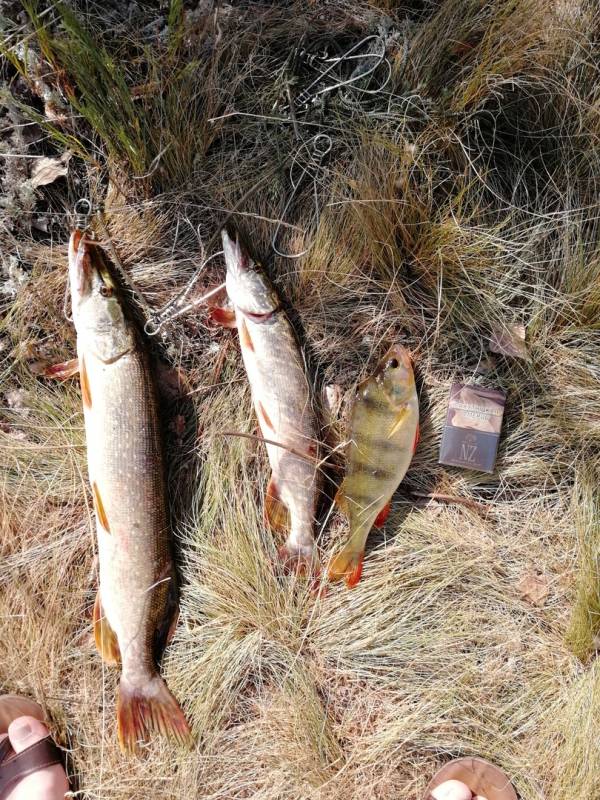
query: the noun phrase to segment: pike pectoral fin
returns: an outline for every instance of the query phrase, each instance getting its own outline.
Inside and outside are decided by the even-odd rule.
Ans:
[[[240,343],[243,348],[252,352],[255,350],[254,346],[246,321],[242,319],[239,329]]]
[[[93,612],[93,620],[94,636],[96,647],[102,658],[106,663],[117,664],[121,662],[121,655],[117,637],[115,633],[103,613],[99,591],[96,596]]]
[[[420,425],[417,421],[417,426],[416,430],[414,443],[413,448],[413,455],[416,450],[417,447],[420,440]]]
[[[343,578],[348,588],[352,588],[357,585],[360,580],[362,573],[364,557],[364,550],[358,551],[353,550],[348,545],[335,556],[328,567],[328,579],[333,582],[341,580]]]
[[[281,501],[277,487],[272,475],[266,490],[264,510],[265,520],[272,531],[280,533],[287,533],[290,528],[290,518],[289,511],[285,504]]]
[[[149,734],[157,734],[173,740],[182,746],[191,747],[193,743],[193,738],[187,721],[178,703],[161,677],[155,673],[144,686],[132,686],[123,674],[120,683],[117,702],[117,728],[119,743],[123,753],[132,754],[137,753],[139,741],[148,739]]]
[[[215,323],[223,327],[232,329],[237,327],[235,313],[233,310],[220,307],[215,307],[210,309],[209,315],[211,320]]]
[[[46,367],[43,373],[45,377],[61,380],[66,380],[76,375],[79,371],[79,358],[75,358]]]
[[[92,405],[92,399],[89,381],[89,378],[84,358],[82,356],[80,363],[80,380],[83,404],[86,409],[90,409]]]
[[[388,435],[388,439],[397,433],[404,423],[408,415],[409,411],[408,405],[404,405],[398,412],[395,419],[391,429]]]
[[[377,528],[381,528],[385,523],[389,515],[391,507],[391,500],[386,503],[377,516],[374,522],[374,526]]]

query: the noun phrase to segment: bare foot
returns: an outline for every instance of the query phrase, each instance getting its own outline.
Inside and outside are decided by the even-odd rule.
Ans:
[[[487,800],[487,798],[481,795],[474,795],[467,785],[461,781],[455,780],[448,780],[438,786],[431,792],[431,796],[437,800]]]
[[[55,763],[54,765],[41,769],[21,779],[6,796],[6,800],[62,800],[69,788],[65,772],[61,765]],[[28,716],[22,716],[13,720],[8,727],[8,738],[14,751],[18,754],[32,745],[48,736],[48,730],[44,724],[34,717]],[[0,735],[0,741],[6,739],[6,735]]]
[[[455,780],[447,780],[431,791],[431,796],[437,800],[472,800],[473,794],[467,785],[461,781]]]

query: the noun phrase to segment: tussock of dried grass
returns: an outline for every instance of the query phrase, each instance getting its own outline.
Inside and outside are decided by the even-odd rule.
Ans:
[[[60,135],[45,124],[48,140],[13,139],[5,145],[52,155],[73,136],[89,161],[73,161],[68,183],[38,191],[39,218],[55,220],[46,233],[32,226],[31,197],[9,185],[17,172],[6,166],[2,249],[25,267],[23,286],[3,301],[0,431],[0,682],[3,689],[31,694],[44,704],[58,736],[67,746],[79,796],[94,798],[369,798],[419,800],[434,770],[449,757],[479,753],[508,770],[523,800],[598,797],[600,678],[594,657],[598,633],[599,260],[597,238],[598,68],[591,51],[599,20],[592,3],[445,1],[415,12],[399,3],[333,3],[307,10],[301,4],[187,9],[173,2],[168,23],[142,15],[125,22],[117,8],[88,5],[82,18],[101,44],[92,55],[77,18],[32,17],[44,55],[75,90],[75,115]],[[421,399],[421,443],[384,531],[371,536],[363,581],[352,593],[338,587],[316,598],[302,578],[282,577],[274,566],[276,544],[261,521],[268,466],[264,450],[252,437],[256,428],[235,335],[208,326],[203,307],[179,318],[151,348],[184,369],[191,394],[165,409],[173,515],[182,580],[180,623],[162,668],[199,736],[197,750],[184,754],[157,740],[141,762],[121,760],[114,731],[115,674],[101,665],[91,642],[90,614],[97,583],[79,394],[75,384],[53,384],[40,376],[44,365],[73,355],[74,336],[62,314],[69,207],[83,193],[104,201],[110,244],[150,308],[160,308],[193,274],[228,211],[274,278],[302,340],[317,391],[336,384],[343,399],[341,415],[322,416],[327,443],[340,445],[353,392],[391,338],[398,337],[414,352]],[[280,66],[304,32],[312,47],[343,47],[378,28],[384,8],[401,31],[390,47],[392,78],[384,96],[351,106],[333,98],[324,121],[334,146],[318,189],[323,214],[314,234],[309,186],[298,196],[278,244],[293,251],[312,246],[297,262],[271,257],[270,241],[288,199],[287,158],[296,145],[291,128],[267,120],[282,84]],[[474,380],[505,389],[508,401],[497,469],[492,476],[443,468],[436,463],[449,386],[453,380]],[[525,322],[529,362],[489,354],[488,341],[495,326]],[[13,122],[26,104],[42,108],[14,58],[5,70],[18,105],[10,108]],[[325,510],[320,552],[325,563],[346,532],[342,518]],[[198,282],[208,287],[223,278],[216,259]],[[467,505],[436,503],[422,494],[459,496]],[[536,605],[524,588],[532,579],[542,590]],[[338,477],[344,459],[336,452],[328,478]],[[7,27],[9,46],[30,30]],[[114,102],[133,88],[135,101]]]

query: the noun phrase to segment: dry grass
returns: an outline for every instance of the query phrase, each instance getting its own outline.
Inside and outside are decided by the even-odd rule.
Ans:
[[[56,155],[71,141],[75,153],[67,180],[33,191],[16,159],[4,158],[1,244],[4,269],[23,278],[14,292],[2,295],[0,445],[0,689],[32,695],[45,705],[55,732],[68,748],[77,797],[305,800],[369,798],[419,800],[435,768],[452,756],[479,754],[506,768],[523,800],[598,800],[600,673],[594,658],[599,636],[598,499],[600,424],[600,253],[598,249],[599,71],[592,49],[600,20],[592,2],[447,0],[413,11],[414,4],[341,1],[322,5],[249,3],[248,9],[202,4],[186,13],[173,1],[168,20],[145,9],[126,21],[114,7],[86,4],[84,13],[30,11],[31,24],[6,14],[6,95],[1,152]],[[192,395],[165,408],[173,515],[182,580],[180,625],[162,667],[199,737],[196,751],[184,754],[157,740],[141,761],[124,761],[117,750],[114,721],[115,673],[100,663],[89,634],[97,579],[79,393],[76,384],[53,384],[39,375],[45,364],[73,356],[74,335],[62,312],[69,210],[82,193],[104,203],[110,240],[128,275],[151,308],[160,308],[200,266],[201,255],[229,211],[273,276],[303,342],[318,397],[324,385],[340,386],[342,414],[323,418],[323,436],[331,446],[343,442],[345,414],[355,386],[394,336],[407,343],[415,357],[421,396],[422,440],[384,532],[371,537],[363,580],[353,592],[337,587],[317,599],[302,579],[282,577],[274,566],[275,544],[262,525],[262,501],[269,472],[266,454],[256,441],[222,432],[255,433],[255,423],[235,335],[208,326],[202,306],[180,319],[150,345],[157,355],[183,367]],[[307,185],[288,215],[279,245],[310,253],[297,261],[273,258],[269,243],[288,199],[287,166],[296,144],[291,126],[267,120],[282,84],[281,64],[304,32],[312,49],[345,47],[376,29],[386,13],[397,25],[388,51],[393,75],[384,95],[359,101],[333,97],[324,117],[300,118],[301,130],[329,132],[334,146],[318,188],[323,209],[317,231],[310,231],[311,196]],[[449,386],[454,379],[482,381],[507,391],[507,409],[496,473],[489,477],[436,464]],[[45,55],[48,79],[72,106],[70,119],[48,123],[24,52],[9,49],[31,33],[28,43]],[[494,326],[525,322],[530,361],[490,355],[487,341]],[[343,520],[324,506],[321,551],[325,562],[344,534]],[[487,507],[430,503],[412,492],[453,495]],[[536,606],[521,588],[532,575],[546,590]],[[205,287],[220,280],[223,269],[215,259],[199,282]]]

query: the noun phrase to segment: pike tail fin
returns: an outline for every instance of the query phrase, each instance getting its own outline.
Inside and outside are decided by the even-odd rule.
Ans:
[[[352,588],[357,585],[360,580],[362,573],[364,557],[364,549],[357,550],[349,543],[332,560],[328,568],[328,579],[333,582],[341,580],[343,578],[348,588]]]
[[[117,729],[119,742],[122,752],[126,754],[135,754],[138,749],[138,743],[147,739],[148,735],[154,733],[170,738],[182,746],[191,747],[193,743],[193,738],[187,721],[177,701],[160,675],[156,674],[142,687],[133,687],[122,675],[119,690],[117,704]]]

